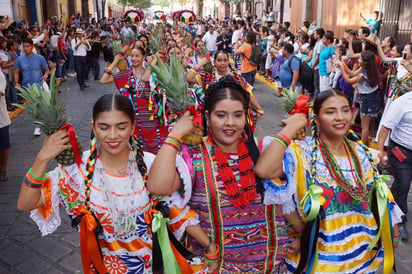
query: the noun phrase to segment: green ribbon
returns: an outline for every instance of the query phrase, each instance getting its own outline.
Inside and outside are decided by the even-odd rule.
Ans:
[[[386,183],[390,180],[389,176],[385,175],[379,175],[376,182],[376,197],[378,210],[379,220],[379,226],[378,231],[376,235],[371,242],[368,247],[369,250],[373,248],[376,245],[380,238],[384,220],[384,216],[387,209],[387,201],[389,190],[389,189]],[[372,203],[372,199],[370,199],[369,202]],[[370,207],[371,209],[371,205],[370,203]]]
[[[320,209],[320,198],[322,193],[323,195],[323,190],[320,186],[313,184],[311,184],[308,188],[308,189],[305,193],[300,203],[300,207],[304,210],[307,216],[304,220],[305,221],[309,221],[314,220],[319,213]]]
[[[165,272],[173,274],[181,274],[180,268],[178,264],[170,244],[166,223],[169,221],[169,218],[164,218],[162,212],[157,213],[153,214],[152,223],[152,232],[157,233],[159,244],[161,250],[164,268]]]

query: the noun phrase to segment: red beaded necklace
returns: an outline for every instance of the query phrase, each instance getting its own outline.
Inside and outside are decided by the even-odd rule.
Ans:
[[[228,161],[226,154],[222,152],[209,136],[206,141],[211,145],[212,145],[213,151],[218,167],[218,171],[225,187],[226,193],[228,196],[232,205],[240,209],[244,206],[250,205],[257,195],[256,190],[256,181],[253,169],[253,162],[249,154],[249,152],[244,140],[240,140],[238,144],[239,165],[240,177],[240,183],[236,182],[236,179],[232,169]]]

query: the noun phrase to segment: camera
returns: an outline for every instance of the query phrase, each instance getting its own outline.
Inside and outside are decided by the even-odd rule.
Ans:
[[[407,57],[407,53],[405,51],[403,54],[403,59],[406,59]]]
[[[384,61],[383,64],[387,65],[391,65],[396,66],[398,62],[395,60],[391,60],[387,61]]]

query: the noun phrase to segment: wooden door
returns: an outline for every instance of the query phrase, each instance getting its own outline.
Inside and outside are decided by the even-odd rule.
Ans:
[[[29,14],[28,9],[27,0],[15,0],[16,14],[17,12],[16,17],[17,21],[23,21],[27,22],[28,25],[29,23]]]

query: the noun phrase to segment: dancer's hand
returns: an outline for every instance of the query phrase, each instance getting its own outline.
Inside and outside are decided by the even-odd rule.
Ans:
[[[60,130],[55,133],[47,137],[46,138],[42,148],[39,153],[38,156],[41,160],[49,162],[59,155],[62,152],[67,149],[70,149],[71,147],[70,141],[66,131],[64,130]]]
[[[295,239],[294,241],[286,244],[283,246],[287,248],[287,252],[289,253],[296,254],[300,253],[301,247],[300,239]]]
[[[181,138],[182,138],[188,134],[193,133],[198,135],[202,135],[201,129],[198,128],[193,125],[193,117],[190,111],[186,111],[184,115],[179,119],[175,125],[174,125],[171,133]]]

